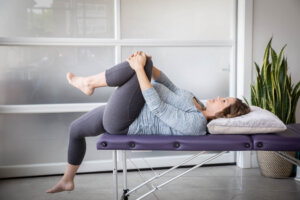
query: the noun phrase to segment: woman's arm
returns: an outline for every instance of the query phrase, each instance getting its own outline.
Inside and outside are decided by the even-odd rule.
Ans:
[[[144,67],[146,63],[146,55],[144,52],[138,51],[136,53],[131,55],[127,60],[129,63],[131,68],[136,72],[140,87],[142,91],[146,90],[152,87],[152,85],[149,80],[144,69]]]
[[[152,79],[155,81],[160,77],[161,71],[157,68],[154,66],[153,65],[152,72]]]
[[[142,92],[142,93],[147,105],[152,113],[167,125],[172,128],[183,133],[194,135],[201,133],[205,135],[206,129],[206,123],[207,123],[206,119],[203,115],[199,115],[199,112],[193,111],[188,112],[180,109],[176,107],[161,100],[161,98],[153,87],[152,87]]]
[[[146,90],[152,87],[152,85],[149,80],[145,72],[144,68],[140,68],[136,70],[135,69],[137,76],[140,86],[141,90],[142,91]]]
[[[180,93],[180,88],[179,88],[168,78],[166,74],[161,71],[154,66],[153,65],[152,75],[152,79],[153,77],[154,81],[160,83],[164,85],[168,88],[173,92],[176,93]]]
[[[205,132],[206,124],[205,116],[201,117],[198,112],[187,112],[177,108],[161,100],[158,94],[151,84],[145,72],[144,67],[144,60],[145,58],[142,51],[141,55],[137,55],[132,57],[128,59],[129,64],[136,72],[143,96],[151,112],[169,126],[181,132],[186,133],[193,134],[197,134],[201,131]]]
[[[136,72],[140,86],[142,91],[152,87],[151,83],[148,79],[146,74],[144,70],[144,66],[146,62],[146,54],[143,52],[139,51],[134,54],[131,55],[127,60],[129,63],[132,69],[134,69]],[[154,66],[153,65],[152,73],[152,77],[155,81],[164,85],[168,88],[173,92],[176,93],[180,93],[180,90],[164,73]]]
[[[165,74],[160,70],[157,67],[153,66],[152,71],[152,79],[156,82],[160,83],[164,85],[168,88],[175,93],[179,93],[180,91],[180,89],[168,78],[166,74]],[[134,59],[131,58],[133,58],[138,55],[138,52],[134,53],[136,54],[131,54],[130,58],[127,59],[128,63],[131,60],[131,65],[143,65],[141,64],[135,63]],[[143,82],[146,81],[147,83],[148,77],[145,81],[145,75],[140,75],[144,73],[140,72],[139,73],[139,81]],[[147,55],[143,52],[144,55],[142,56],[152,58],[152,56],[148,55]],[[141,66],[137,66],[137,68],[144,68]],[[144,84],[146,83],[142,83],[144,85],[143,88],[145,88],[145,85]],[[133,69],[136,67],[132,67]],[[148,87],[146,87],[147,89],[149,86],[148,84]],[[144,78],[141,77],[144,76]],[[141,86],[141,82],[140,84]]]

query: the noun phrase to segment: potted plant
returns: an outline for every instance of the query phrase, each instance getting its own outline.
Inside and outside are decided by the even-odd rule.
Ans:
[[[285,44],[278,55],[272,47],[271,48],[272,36],[265,50],[263,61],[261,69],[255,61],[255,66],[257,73],[257,78],[256,85],[252,84],[250,85],[251,89],[251,104],[270,111],[277,116],[286,124],[295,123],[296,121],[295,114],[296,108],[300,93],[300,81],[294,86],[291,82],[291,75],[288,75],[287,70],[287,58],[282,54],[286,46]],[[257,155],[258,161],[262,175],[274,178],[282,178],[289,177],[293,169],[293,165],[282,158],[276,155],[271,151],[257,151]],[[296,153],[287,151],[285,153],[295,157]],[[249,105],[247,98],[243,97],[246,103]]]

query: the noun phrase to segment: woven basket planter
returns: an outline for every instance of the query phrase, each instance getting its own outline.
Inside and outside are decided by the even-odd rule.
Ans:
[[[292,164],[274,153],[271,151],[257,151],[257,156],[258,162],[260,169],[261,175],[271,178],[286,178],[290,177],[293,171],[293,164]],[[293,157],[296,157],[296,152],[286,151],[282,151],[285,153]]]

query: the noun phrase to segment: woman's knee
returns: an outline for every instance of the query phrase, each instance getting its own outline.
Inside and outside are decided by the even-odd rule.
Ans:
[[[131,77],[133,76],[135,72],[134,71],[130,66],[129,62],[128,61],[124,61],[110,68],[105,70],[105,74],[106,84],[111,87],[123,85],[122,84],[125,82]]]
[[[79,121],[75,120],[70,124],[69,128],[70,138],[79,139],[80,137],[80,126],[78,126],[78,122]]]

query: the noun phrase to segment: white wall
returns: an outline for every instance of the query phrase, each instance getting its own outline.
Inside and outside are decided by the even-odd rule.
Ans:
[[[292,81],[295,85],[300,79],[300,0],[254,0],[253,19],[253,61],[254,61],[261,65],[265,48],[271,36],[273,35],[272,46],[278,54],[283,45],[287,44],[285,51],[285,55],[287,56],[288,66],[288,73],[291,73]],[[300,105],[299,101],[296,111],[296,122],[300,123]],[[255,81],[256,77],[256,71],[253,67],[252,73],[253,81]]]

